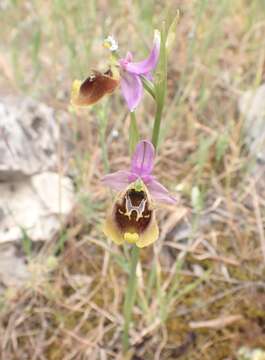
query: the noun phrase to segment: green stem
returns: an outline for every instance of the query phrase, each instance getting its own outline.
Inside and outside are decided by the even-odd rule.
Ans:
[[[164,104],[163,103],[161,104],[158,103],[156,112],[154,124],[152,136],[152,142],[155,148],[157,148],[159,139],[159,136],[161,123],[163,108]]]
[[[126,353],[129,348],[129,331],[130,325],[132,318],[132,312],[136,297],[136,288],[137,282],[136,271],[137,265],[139,258],[140,249],[135,245],[133,245],[130,262],[130,268],[129,281],[125,296],[123,308],[124,322],[124,328],[122,340],[123,352]],[[135,112],[131,112],[130,117],[131,117],[130,121],[129,138],[129,148],[130,154],[132,154],[139,140],[139,134],[136,119]]]
[[[135,245],[134,245],[132,250],[131,257],[130,272],[129,281],[126,293],[123,310],[124,318],[124,329],[122,341],[124,355],[128,350],[129,348],[129,329],[132,317],[132,312],[135,301],[136,295],[136,290],[137,280],[136,271],[137,265],[139,258],[140,249]]]
[[[102,156],[104,168],[104,170],[107,174],[109,171],[109,169],[108,154],[106,140],[106,129],[105,127],[100,129],[100,143],[102,151]]]
[[[137,125],[135,114],[135,112],[131,112],[130,115],[131,119],[130,120],[129,139],[129,150],[131,155],[133,153],[136,146],[139,140],[139,134],[138,130]]]
[[[166,29],[166,25],[164,22],[161,32],[161,41],[160,58],[159,71],[160,75],[160,79],[156,86],[156,97],[157,105],[155,118],[152,135],[152,142],[155,148],[157,148],[159,140],[159,136],[161,123],[163,110],[165,101],[167,86],[167,57],[166,40],[167,34]]]
[[[167,86],[167,55],[166,42],[167,36],[166,25],[164,21],[161,31],[161,40],[160,57],[159,70],[160,78],[156,86],[156,112],[155,117],[152,134],[152,142],[155,148],[158,147],[160,131],[163,110],[166,96]],[[153,278],[157,280],[156,283],[158,295],[160,299],[160,303],[162,303],[163,295],[161,292],[160,280],[160,276],[157,265],[158,259],[154,259],[152,263],[151,273],[149,279],[149,286],[150,284],[149,293],[149,300],[150,298],[151,290],[154,283]]]
[[[108,173],[109,171],[108,153],[107,149],[106,134],[108,119],[108,117],[106,111],[106,106],[105,106],[101,104],[95,107],[95,112],[98,118],[99,126],[99,139],[102,153],[102,157],[104,168],[105,173]]]

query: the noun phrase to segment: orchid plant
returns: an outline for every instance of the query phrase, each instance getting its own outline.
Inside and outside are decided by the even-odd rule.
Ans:
[[[153,44],[150,52],[146,59],[135,63],[130,51],[124,58],[119,56],[117,43],[111,35],[102,44],[111,51],[111,59],[107,70],[103,73],[95,70],[85,81],[75,80],[73,84],[71,96],[71,104],[76,107],[85,107],[95,104],[106,95],[112,93],[120,86],[123,97],[131,114],[131,122],[129,134],[129,146],[132,156],[130,170],[120,170],[106,175],[101,179],[104,185],[117,192],[116,197],[111,208],[108,213],[102,230],[108,238],[118,245],[127,244],[132,247],[130,265],[130,272],[128,285],[124,302],[124,316],[123,349],[125,354],[129,347],[129,330],[136,293],[136,286],[137,282],[136,273],[137,264],[139,260],[139,250],[155,242],[159,236],[159,230],[155,214],[156,207],[162,203],[172,205],[176,203],[175,199],[168,191],[155,177],[153,173],[155,154],[158,143],[162,116],[166,92],[167,80],[167,56],[170,48],[175,38],[175,29],[178,18],[178,14],[169,27],[163,24],[161,31],[155,30]],[[135,113],[137,107],[143,98],[144,90],[148,92],[155,101],[156,109],[152,137],[152,141],[146,140],[139,141],[139,135]],[[153,75],[157,67],[159,71],[158,79]]]

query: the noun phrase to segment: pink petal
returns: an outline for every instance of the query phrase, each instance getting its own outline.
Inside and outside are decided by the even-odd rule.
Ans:
[[[126,66],[127,68],[128,63],[132,62],[133,57],[131,52],[127,52],[126,57],[119,60],[119,63],[122,69],[126,71]]]
[[[120,191],[126,188],[130,182],[129,179],[131,174],[129,171],[125,171],[121,170],[114,173],[109,174],[103,177],[101,180],[105,186],[107,186],[114,190]]]
[[[150,71],[149,73],[143,74],[143,75],[147,80],[152,81],[153,81],[153,75]]]
[[[128,73],[124,71],[122,74],[121,83],[121,90],[130,111],[134,111],[135,109],[138,105],[143,96],[143,86],[140,77],[137,75]]]
[[[131,172],[137,174],[141,177],[145,176],[146,175],[150,175],[152,172],[154,164],[155,151],[154,147],[151,142],[144,140],[142,141],[141,141],[137,144],[136,149],[133,155],[131,163]]]
[[[166,188],[156,180],[153,178],[147,185],[149,191],[152,198],[157,201],[160,202],[168,204],[176,204],[176,199],[172,196],[171,196]]]
[[[125,58],[127,62],[132,62],[133,56],[131,52],[127,52],[126,57],[127,58]]]
[[[132,73],[140,75],[142,74],[146,74],[154,70],[157,64],[159,59],[160,47],[160,34],[159,32],[155,32],[154,41],[153,47],[147,59],[144,60],[139,62],[128,62],[128,64],[124,64],[125,69],[129,72]]]
[[[130,171],[129,180],[130,184],[131,183],[135,181],[139,178],[139,175],[135,173],[131,172]]]

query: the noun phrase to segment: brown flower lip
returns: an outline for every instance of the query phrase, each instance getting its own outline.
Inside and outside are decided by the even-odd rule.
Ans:
[[[82,82],[75,82],[73,86],[71,101],[73,105],[78,106],[88,106],[96,103],[107,94],[111,94],[116,88],[119,84],[119,79],[114,77],[111,69],[108,69],[106,72],[102,73],[96,70],[93,70],[91,75],[86,79]]]
[[[148,204],[147,197],[144,191],[137,191],[133,189],[129,189],[123,198],[121,203],[117,202],[115,207],[114,214],[115,221],[116,221],[119,228],[124,232],[128,231],[132,231],[136,232],[140,234],[147,228],[151,220],[153,210],[150,209],[150,205]]]

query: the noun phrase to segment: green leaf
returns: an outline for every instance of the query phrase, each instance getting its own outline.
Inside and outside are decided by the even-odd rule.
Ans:
[[[176,29],[180,16],[180,12],[178,9],[176,15],[174,18],[172,22],[169,27],[166,40],[166,49],[168,53],[172,48],[173,48],[176,37]]]

